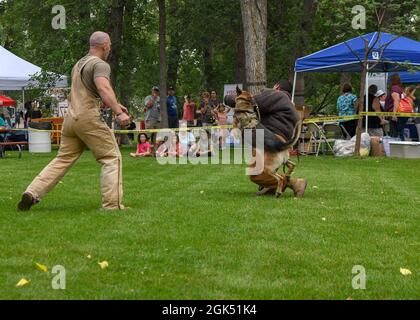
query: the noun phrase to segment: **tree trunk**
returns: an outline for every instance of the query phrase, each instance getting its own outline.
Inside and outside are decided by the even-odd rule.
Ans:
[[[303,4],[303,11],[301,25],[301,32],[299,37],[299,41],[297,45],[297,58],[301,57],[307,54],[307,51],[310,45],[308,39],[310,36],[317,7],[315,0],[305,0]],[[300,72],[297,77],[295,92],[295,102],[296,106],[304,106],[305,83],[304,74]]]
[[[111,77],[111,81],[115,88],[119,88],[117,81],[118,81],[118,73],[120,58],[120,54],[122,47],[121,43],[123,34],[124,14],[124,0],[114,0],[111,9],[109,31],[112,43],[113,50],[112,51],[109,62],[112,70]]]
[[[236,57],[237,55],[236,64],[235,80],[237,84],[243,84],[245,90],[247,90],[248,89],[246,85],[246,65],[245,44],[244,33],[243,24],[241,20],[240,27],[240,34],[239,34],[237,43],[236,48]]]
[[[241,0],[242,22],[243,20],[246,63],[246,84],[248,91],[253,94],[257,94],[266,87],[267,82],[266,65],[266,58],[267,26],[267,0]]]
[[[367,68],[367,60],[368,58],[367,55],[363,64],[363,68],[361,74],[361,80],[358,106],[359,114],[364,111],[364,98],[366,94],[367,96],[367,92],[365,92],[366,82],[366,76],[368,71]],[[361,136],[363,128],[363,122],[365,118],[361,116],[358,120],[357,125],[356,136],[355,153],[354,151],[355,156],[360,156]],[[367,48],[367,43],[366,46]]]
[[[179,66],[181,59],[181,55],[183,40],[181,34],[181,30],[178,28],[172,28],[168,31],[170,40],[168,51],[168,84],[174,86],[176,89],[178,77]],[[169,1],[168,15],[176,19],[180,19],[181,10],[177,1]]]
[[[168,128],[168,117],[166,99],[167,101],[167,71],[166,48],[166,9],[165,0],[158,0],[159,12],[159,35],[160,57],[160,100],[161,116],[162,120],[161,124],[162,128]]]
[[[208,89],[209,90],[213,90],[214,76],[214,72],[213,61],[214,51],[213,44],[211,40],[209,40],[203,49],[204,69],[204,79],[205,85]]]
[[[132,52],[137,49],[133,46],[133,24],[134,6],[134,2],[129,0],[125,4],[124,20],[123,37],[123,45],[125,49],[123,53],[122,60],[126,63],[122,67],[122,71],[124,76],[119,79],[120,95],[121,100],[124,106],[130,109],[130,98],[132,90],[131,85],[133,74],[131,69],[132,65],[130,62],[130,56]]]

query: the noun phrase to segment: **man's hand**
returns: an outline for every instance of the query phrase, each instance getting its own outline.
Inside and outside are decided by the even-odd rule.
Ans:
[[[123,113],[127,113],[128,114],[129,113],[127,108],[124,106],[120,104],[119,105],[119,106],[121,109]]]
[[[131,120],[128,114],[124,112],[125,113],[121,113],[118,117],[120,121],[120,123],[122,126],[126,126],[129,125]]]

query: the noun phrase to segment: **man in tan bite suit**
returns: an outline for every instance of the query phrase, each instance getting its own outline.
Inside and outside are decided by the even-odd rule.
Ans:
[[[101,32],[95,32],[90,39],[90,53],[76,63],[72,72],[72,86],[69,99],[70,105],[68,114],[65,119],[63,126],[61,144],[57,157],[37,176],[22,196],[22,200],[18,205],[19,211],[27,211],[55,187],[82,154],[86,148],[90,149],[98,162],[102,165],[101,178],[102,208],[106,210],[119,210],[124,209],[122,202],[123,191],[122,184],[122,158],[113,133],[102,119],[100,113],[101,99],[103,104],[109,106],[117,115],[122,125],[129,125],[130,118],[126,108],[118,103],[110,82],[111,68],[106,62],[111,52],[111,40],[108,34]]]

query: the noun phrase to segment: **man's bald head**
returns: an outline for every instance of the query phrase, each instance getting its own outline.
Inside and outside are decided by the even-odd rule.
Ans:
[[[111,50],[111,41],[110,37],[107,33],[99,31],[98,31],[94,33],[93,33],[90,38],[90,53],[99,57],[104,60],[107,60],[110,54]]]
[[[107,33],[99,31],[98,31],[94,33],[93,33],[90,38],[90,47],[93,48],[101,47],[106,44],[110,42],[110,37]]]

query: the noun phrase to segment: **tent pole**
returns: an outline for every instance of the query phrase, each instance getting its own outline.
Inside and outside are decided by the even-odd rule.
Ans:
[[[369,64],[367,64],[366,80],[365,93],[365,111],[368,112],[369,108],[369,91],[368,93],[369,87]],[[368,115],[366,115],[365,120],[365,132],[368,133]]]
[[[292,97],[292,101],[294,104],[294,100],[296,91],[297,73],[295,70],[294,77],[293,86]]]
[[[23,86],[22,91],[22,101],[23,101],[22,103],[23,107],[22,111],[24,112],[25,106],[25,90]],[[24,124],[25,122],[23,118]],[[20,125],[19,123],[18,125]],[[24,126],[25,128],[25,125]]]

